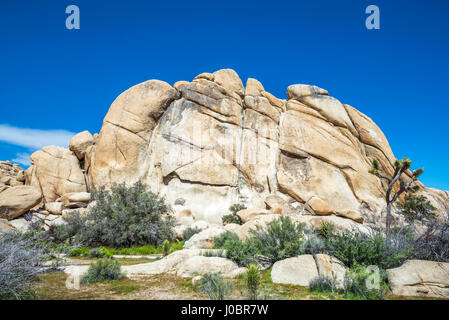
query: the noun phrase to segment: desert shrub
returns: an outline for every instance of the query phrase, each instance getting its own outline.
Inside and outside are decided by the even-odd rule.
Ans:
[[[247,267],[247,271],[244,276],[245,282],[246,287],[248,292],[248,299],[251,300],[257,300],[259,296],[259,291],[261,283],[261,276],[260,271],[258,266],[253,264],[251,264]]]
[[[80,232],[84,225],[84,222],[79,213],[75,212],[65,219],[65,224],[58,225],[56,226],[52,226],[49,231],[49,234],[54,242],[60,243],[64,242],[68,240],[70,241],[76,235]]]
[[[386,299],[384,293],[387,287],[385,280],[386,275],[383,269],[380,275],[379,284],[379,288],[369,288],[367,285],[367,278],[368,282],[371,275],[368,269],[360,265],[355,264],[346,272],[344,284],[344,291],[345,297],[355,299],[380,300]]]
[[[34,238],[30,237],[25,237],[18,233],[14,232],[0,235],[0,299],[26,299],[33,298],[34,294],[32,290],[32,283],[35,279],[37,275],[45,270],[43,264],[47,257],[48,250],[42,242],[36,242]]]
[[[113,259],[103,259],[91,264],[87,273],[83,277],[81,281],[83,283],[91,283],[107,281],[114,280],[118,280],[124,278],[124,274],[121,271],[121,266],[119,262]]]
[[[357,263],[365,266],[372,265],[376,265],[382,268],[390,268],[398,266],[413,254],[413,235],[406,232],[393,232],[387,237],[381,233],[374,233],[367,235],[354,231],[348,231],[335,234],[326,240],[326,253],[335,257],[342,261],[345,265],[350,267]]]
[[[112,258],[113,255],[111,251],[103,247],[99,247],[101,248],[93,248],[89,250],[87,256],[91,258]]]
[[[92,196],[96,203],[89,212],[83,226],[74,238],[85,245],[94,246],[102,245],[113,247],[127,247],[137,245],[146,245],[148,244],[159,245],[166,239],[173,240],[173,235],[171,229],[174,225],[174,221],[172,217],[162,216],[169,210],[163,199],[158,198],[155,194],[148,192],[144,184],[138,182],[129,188],[124,184],[112,186],[111,190],[93,190]]]
[[[449,219],[447,214],[443,221],[434,220],[431,223],[427,225],[427,230],[422,235],[417,236],[413,244],[414,245],[413,252],[413,258],[423,260],[428,260],[442,262],[449,262]]]
[[[230,209],[230,214],[225,215],[222,217],[222,221],[224,225],[228,224],[233,223],[241,225],[242,223],[241,219],[237,216],[237,212],[241,211],[242,210],[247,209],[246,206],[245,206],[241,204],[234,204],[230,206],[229,211]]]
[[[164,240],[162,245],[163,249],[163,255],[166,256],[170,253],[170,242],[168,240]]]
[[[201,252],[201,256],[210,257],[223,257],[224,250],[220,249],[218,250],[206,250]]]
[[[335,281],[332,279],[328,277],[322,276],[318,276],[311,280],[309,284],[309,289],[310,291],[319,292],[324,292],[322,293],[329,292],[335,292],[336,290]]]
[[[199,291],[205,294],[209,299],[214,300],[226,300],[233,289],[233,284],[230,282],[223,279],[219,273],[215,273],[213,274],[207,274],[202,277],[198,285]]]
[[[244,242],[241,241],[238,236],[234,233],[229,232],[225,232],[220,235],[214,239],[214,244],[216,249],[222,249],[226,250],[227,258],[235,262],[240,266],[245,266],[251,263],[256,263],[257,257],[261,252],[258,247],[252,239],[248,239]]]
[[[44,229],[42,225],[42,221],[35,221],[30,224],[27,229],[24,233],[22,233],[20,237],[23,239],[31,239],[35,242],[48,242],[52,240],[50,234],[46,231]]]
[[[402,213],[408,221],[413,221],[417,220],[421,221],[426,220],[432,220],[436,218],[436,209],[426,197],[421,195],[417,196],[413,194],[407,194],[405,197],[404,202],[399,204],[400,213]]]
[[[316,233],[321,237],[324,239],[327,239],[333,236],[335,231],[335,227],[333,223],[331,222],[324,221],[320,226],[321,227],[316,228]]]
[[[300,254],[311,254],[313,255],[325,252],[326,250],[326,244],[324,240],[319,236],[316,234],[312,232],[307,232],[306,235],[306,240],[302,242],[302,244],[300,250]]]
[[[201,230],[201,229],[196,227],[194,228],[189,227],[185,229],[182,234],[183,235],[183,239],[184,241],[188,241],[192,236],[202,231]]]
[[[256,229],[250,230],[252,236],[251,240],[259,250],[263,256],[269,259],[273,262],[295,256],[302,253],[301,250],[304,244],[304,236],[303,232],[305,228],[304,224],[295,223],[288,217],[282,216],[266,224],[266,229],[256,225]]]
[[[89,250],[88,255],[91,258],[103,258],[104,256],[103,250],[100,249],[102,248],[94,248]]]
[[[223,248],[227,242],[232,241],[239,241],[239,238],[237,234],[232,232],[227,231],[220,234],[220,235],[214,238],[214,244],[215,248]]]

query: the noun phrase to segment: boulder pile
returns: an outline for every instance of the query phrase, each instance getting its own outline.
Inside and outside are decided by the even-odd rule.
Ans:
[[[315,216],[336,216],[359,223],[384,224],[384,198],[387,186],[377,177],[368,172],[373,159],[378,159],[383,172],[392,174],[395,158],[386,138],[378,126],[367,116],[329,95],[328,91],[313,85],[296,84],[287,87],[287,99],[277,98],[268,92],[259,81],[249,78],[245,87],[235,71],[225,69],[210,73],[202,73],[190,81],[179,81],[173,85],[157,80],[150,80],[132,87],[117,97],[105,117],[99,135],[83,131],[72,138],[68,149],[52,146],[45,147],[31,155],[31,165],[26,171],[24,179],[21,169],[4,162],[0,168],[7,168],[15,179],[1,178],[11,185],[23,182],[40,190],[48,210],[59,213],[60,205],[54,203],[66,194],[88,192],[91,186],[108,187],[116,183],[132,184],[137,181],[145,182],[152,191],[165,198],[177,213],[184,212],[184,225],[201,220],[214,224],[221,224],[221,217],[227,213],[230,206],[237,203],[245,205],[250,210],[239,214],[244,221],[258,214],[297,214]],[[425,187],[419,183],[421,191],[442,214],[449,209],[449,193]],[[65,210],[70,210],[71,203]]]

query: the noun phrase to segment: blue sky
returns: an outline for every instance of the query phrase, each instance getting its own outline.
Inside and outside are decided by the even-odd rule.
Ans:
[[[26,162],[28,155],[45,144],[66,145],[72,134],[81,131],[99,132],[104,116],[115,97],[131,86],[149,79],[160,79],[172,84],[178,80],[190,80],[199,73],[231,68],[237,71],[244,82],[249,76],[260,80],[268,92],[285,99],[287,86],[296,83],[315,84],[328,90],[331,95],[355,107],[373,119],[385,133],[397,158],[408,156],[413,160],[413,167],[425,167],[422,181],[428,186],[449,190],[449,171],[446,167],[448,157],[449,113],[448,77],[449,71],[449,1],[442,0],[416,1],[363,1],[357,0],[335,1],[208,1],[96,1],[2,0],[0,4],[0,159]],[[79,5],[81,15],[81,30],[66,30],[65,25],[65,8],[71,4]],[[365,7],[374,3],[380,8],[381,30],[366,30],[365,25]]]

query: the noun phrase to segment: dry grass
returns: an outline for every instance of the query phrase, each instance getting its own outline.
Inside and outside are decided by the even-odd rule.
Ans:
[[[181,278],[174,275],[166,274],[131,279],[127,278],[108,282],[80,285],[80,290],[67,289],[66,284],[67,275],[61,272],[54,272],[41,275],[36,283],[34,288],[39,299],[52,300],[133,300],[190,300],[207,299],[191,282],[191,279]],[[294,300],[320,300],[343,299],[342,295],[317,293],[311,292],[306,288],[298,286],[274,284],[271,280],[270,272],[265,270],[262,274],[262,289],[267,299]],[[228,299],[234,300],[247,299],[244,278],[240,277],[232,280],[235,288]],[[150,262],[154,260],[138,258],[118,259],[122,265],[129,265]],[[99,259],[79,258],[71,258],[68,262],[73,265],[87,265]]]
[[[92,284],[80,284],[80,290],[67,289],[65,283],[68,276],[61,272],[54,272],[41,275],[35,285],[35,290],[39,299],[48,300],[119,300],[123,299],[130,300],[156,300],[203,299],[203,296],[190,288],[181,284],[186,280],[170,275],[161,275],[138,279],[139,280],[126,278],[125,279]]]

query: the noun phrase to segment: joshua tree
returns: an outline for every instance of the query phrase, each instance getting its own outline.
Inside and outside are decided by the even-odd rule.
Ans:
[[[385,197],[387,206],[386,225],[386,233],[390,235],[391,223],[391,211],[392,205],[399,197],[403,193],[409,191],[417,191],[418,186],[412,186],[412,185],[424,171],[422,168],[413,171],[412,176],[408,181],[400,180],[401,175],[407,171],[411,166],[412,162],[409,158],[405,158],[402,160],[396,160],[394,164],[395,171],[391,177],[385,175],[380,173],[380,165],[378,160],[374,159],[372,162],[372,167],[370,172],[378,177],[387,181],[388,185],[387,191]],[[395,193],[393,193],[393,188],[398,181],[399,183],[399,190]]]

